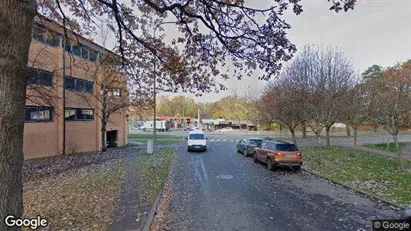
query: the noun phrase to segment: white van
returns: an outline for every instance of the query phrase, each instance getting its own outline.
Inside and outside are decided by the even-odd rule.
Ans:
[[[197,130],[193,130],[195,131],[190,131],[188,137],[186,138],[187,140],[187,150],[190,151],[196,151],[194,150],[202,151],[206,151],[207,139],[208,139],[204,133],[203,131]]]

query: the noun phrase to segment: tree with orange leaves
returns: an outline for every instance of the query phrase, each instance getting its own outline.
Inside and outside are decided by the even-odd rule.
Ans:
[[[370,118],[376,123],[384,127],[385,130],[392,135],[396,146],[398,159],[399,158],[401,170],[403,167],[401,157],[401,150],[399,150],[398,135],[401,127],[408,124],[410,119],[411,113],[411,62],[409,61],[402,64],[398,64],[395,66],[387,68],[380,79],[375,79],[370,84],[372,89],[373,95],[371,103],[371,113]]]

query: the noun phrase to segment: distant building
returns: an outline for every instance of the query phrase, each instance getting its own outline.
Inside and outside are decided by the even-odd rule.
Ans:
[[[170,122],[171,122],[172,129],[173,128],[179,128],[187,126],[190,126],[192,123],[192,117],[176,115],[177,116],[161,116],[156,118],[159,120],[166,120]]]
[[[68,36],[70,40],[69,46],[64,50],[64,30],[62,26],[47,18],[41,16],[36,18],[32,31],[32,39],[29,52],[29,71],[24,131],[24,155],[26,159],[57,155],[62,153],[64,144],[66,152],[84,152],[99,151],[101,147],[101,123],[99,117],[102,106],[92,97],[101,97],[99,85],[95,84],[96,68],[101,57],[110,51],[85,38],[68,31]],[[126,111],[122,110],[112,115],[107,128],[107,140],[122,145],[127,143]],[[120,86],[111,92],[113,97],[128,97],[122,90],[125,86]],[[51,94],[52,103],[45,98],[45,93]],[[63,108],[63,91],[65,91],[65,108]],[[65,137],[63,131],[65,123]],[[65,68],[65,76],[62,75]],[[63,55],[65,60],[63,64]]]
[[[215,130],[227,127],[231,127],[234,129],[242,129],[255,130],[256,126],[256,124],[250,121],[243,120],[237,121],[239,120],[233,120],[219,119],[213,120],[215,119],[202,119],[202,124],[203,128],[210,130]]]

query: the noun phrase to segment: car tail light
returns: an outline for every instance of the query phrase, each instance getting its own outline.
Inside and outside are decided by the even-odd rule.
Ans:
[[[302,153],[298,152],[297,155],[298,156],[302,156]]]
[[[274,153],[275,156],[280,156],[282,154],[279,152]]]

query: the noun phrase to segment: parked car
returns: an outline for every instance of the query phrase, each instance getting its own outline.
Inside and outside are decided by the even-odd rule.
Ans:
[[[254,153],[254,149],[257,147],[261,147],[261,145],[263,141],[263,139],[259,138],[244,138],[246,139],[241,139],[237,144],[237,152],[240,152],[244,154],[244,156],[247,156]]]
[[[406,208],[405,209],[403,215],[403,219],[407,219],[407,220],[411,221],[411,205]]]
[[[186,138],[187,140],[187,151],[206,151],[207,142],[206,140],[208,139],[204,133],[203,131],[196,130],[194,131],[190,131],[188,137]]]
[[[233,128],[229,127],[227,127],[220,129],[216,130],[216,132],[228,132],[233,131]]]
[[[259,161],[265,163],[269,170],[273,170],[277,167],[284,166],[290,167],[296,170],[300,169],[303,163],[303,155],[301,151],[299,151],[296,145],[292,143],[279,141],[264,140],[260,147],[255,148],[254,157],[254,161],[257,162]]]
[[[192,131],[196,130],[192,127],[189,126],[185,128],[184,131]]]

